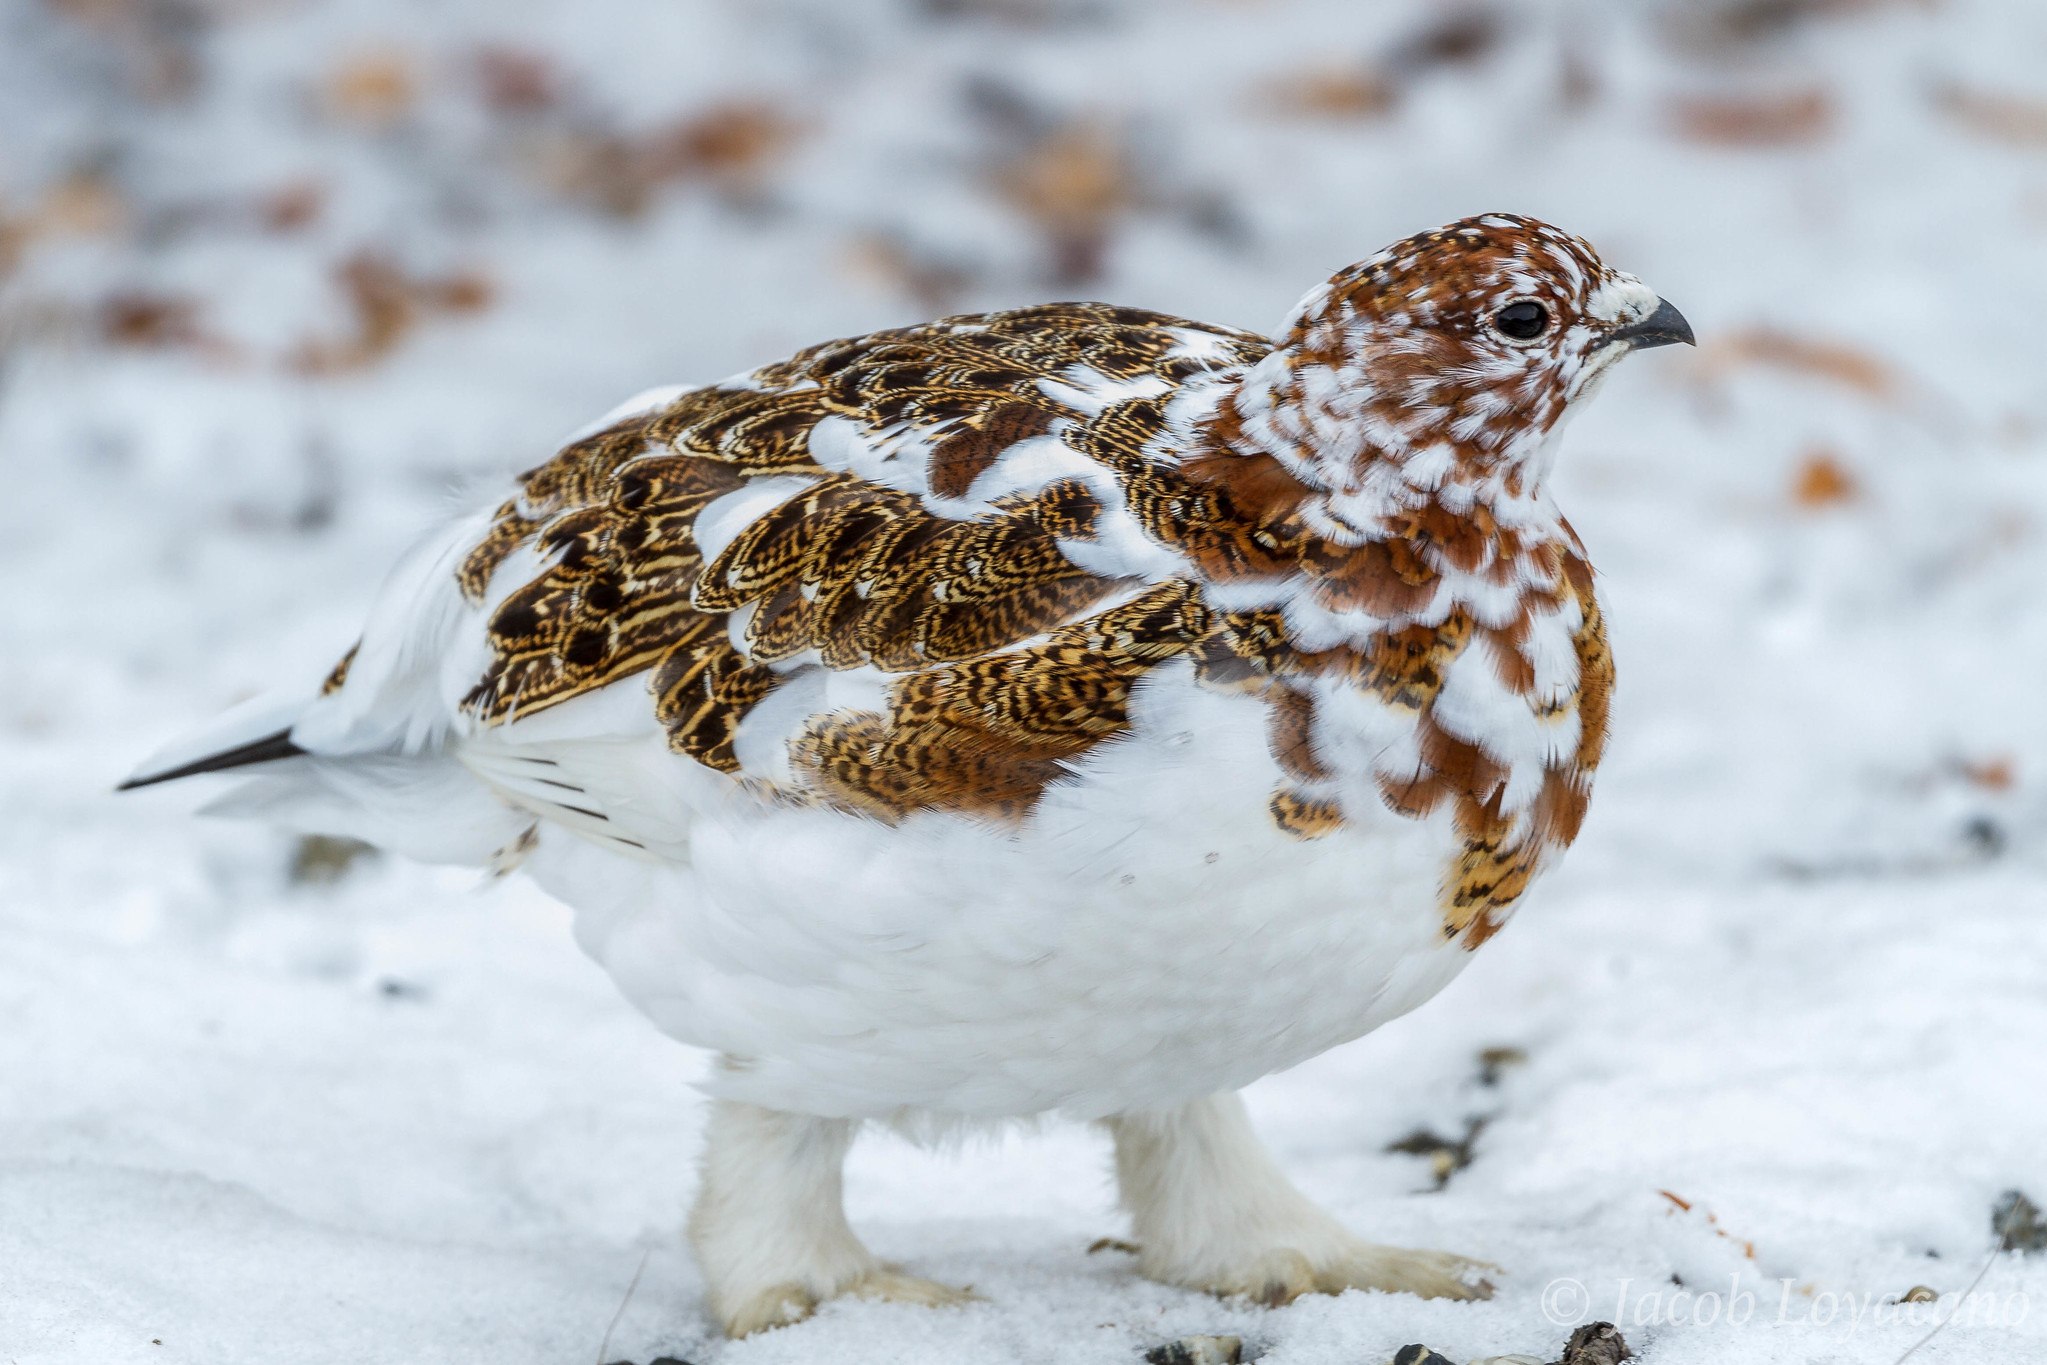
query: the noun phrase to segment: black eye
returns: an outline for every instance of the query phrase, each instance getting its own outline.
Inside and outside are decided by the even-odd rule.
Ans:
[[[1531,340],[1541,335],[1549,326],[1549,314],[1542,304],[1525,300],[1510,304],[1494,315],[1494,325],[1505,336],[1518,340]]]

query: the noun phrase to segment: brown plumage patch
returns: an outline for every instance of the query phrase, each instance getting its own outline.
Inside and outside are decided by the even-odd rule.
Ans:
[[[360,640],[339,659],[323,682],[321,689],[321,696],[328,696],[340,691],[345,685],[360,648]]]
[[[964,498],[975,479],[994,464],[1014,444],[1050,431],[1057,419],[1054,411],[1045,406],[1012,401],[994,404],[975,418],[966,420],[934,446],[930,459],[929,476],[931,490],[941,498]]]
[[[1187,651],[1208,627],[1207,615],[1192,584],[1167,582],[1125,603],[1055,630],[1044,643],[912,673],[894,686],[887,714],[853,710],[816,718],[792,746],[792,761],[826,800],[891,821],[921,809],[943,809],[1007,819],[1022,816],[1071,760],[1127,726],[1127,703],[1133,686],[1152,668]]]
[[[691,530],[696,514],[713,499],[742,486],[743,477],[726,466],[700,459],[659,456],[635,460],[600,489],[602,497],[553,517],[529,543],[552,562],[537,576],[506,594],[489,619],[492,661],[464,702],[470,712],[491,723],[538,711],[658,665],[674,650],[715,648],[687,597],[702,567]],[[718,637],[723,633],[723,616],[716,618]]]
[[[1583,621],[1573,638],[1580,672],[1577,700],[1580,728],[1580,737],[1575,765],[1588,779],[1604,754],[1615,673],[1601,609],[1594,592],[1591,566],[1582,556],[1573,554],[1565,558],[1566,580],[1580,607]]]
[[[1331,612],[1363,612],[1383,619],[1410,615],[1423,609],[1434,596],[1440,575],[1427,561],[1423,547],[1408,539],[1386,539],[1348,547],[1325,541],[1312,542],[1304,555],[1305,565],[1314,581],[1317,600]]]
[[[1516,837],[1511,822],[1502,817],[1496,802],[1485,805],[1460,804],[1458,825],[1465,834],[1465,844],[1448,873],[1444,906],[1444,935],[1472,951],[1481,946],[1505,924],[1506,911],[1525,893],[1548,849],[1538,840]]]
[[[1273,793],[1268,807],[1275,823],[1281,830],[1298,839],[1311,840],[1324,837],[1341,829],[1345,821],[1340,808],[1335,801],[1309,796],[1292,788],[1283,788]]]
[[[1387,705],[1405,711],[1420,712],[1432,705],[1443,685],[1449,665],[1461,654],[1475,627],[1469,614],[1458,608],[1438,626],[1415,625],[1382,633],[1360,650],[1346,652],[1351,660],[1350,675],[1358,686],[1370,692]]]
[[[668,651],[653,674],[656,716],[668,734],[670,748],[712,769],[735,774],[739,766],[733,744],[739,723],[748,711],[769,694],[781,679],[769,668],[746,659],[724,639],[724,623],[717,618],[696,617],[687,636]]]
[[[1177,382],[1215,364],[1250,361],[1270,346],[1262,337],[1201,329],[1224,342],[1221,361],[1171,357],[1186,322],[1136,310],[1078,303],[951,320],[820,345],[754,373],[743,386],[702,388],[576,442],[526,476],[457,573],[470,600],[485,601],[500,567],[520,548],[537,550],[546,567],[499,596],[488,624],[492,660],[464,703],[485,724],[532,714],[624,678],[645,673],[656,713],[676,751],[719,771],[738,772],[733,740],[740,722],[810,650],[823,668],[875,667],[907,675],[887,717],[820,716],[795,747],[824,798],[891,818],[927,806],[1015,816],[1079,753],[1120,728],[1128,689],[1145,670],[1191,646],[1208,624],[1194,587],[1183,583],[1088,617],[1117,583],[1078,568],[1057,545],[1092,537],[1102,503],[1084,479],[998,499],[990,515],[962,522],[931,514],[917,496],[817,465],[808,446],[819,421],[848,418],[871,441],[907,430],[938,432],[925,472],[938,496],[959,497],[1015,443],[1086,419],[1046,396],[1038,381],[1082,368],[1120,382],[1153,375]],[[754,520],[706,564],[695,542],[695,520],[710,503],[758,477],[808,475],[814,482]],[[1043,634],[1044,645],[1010,648]]]
[[[1212,614],[1212,629],[1194,651],[1197,679],[1205,686],[1220,690],[1263,693],[1275,675],[1301,670],[1303,657],[1289,638],[1283,613],[1268,608]]]

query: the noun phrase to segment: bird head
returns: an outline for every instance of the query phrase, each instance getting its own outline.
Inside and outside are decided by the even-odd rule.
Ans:
[[[1325,488],[1341,493],[1384,474],[1389,463],[1430,484],[1503,478],[1518,486],[1541,479],[1562,420],[1589,396],[1617,359],[1635,350],[1694,340],[1684,316],[1635,277],[1606,266],[1586,241],[1545,223],[1514,215],[1489,213],[1411,237],[1336,275],[1302,300],[1257,392],[1254,374],[1248,406],[1296,455],[1286,463]]]

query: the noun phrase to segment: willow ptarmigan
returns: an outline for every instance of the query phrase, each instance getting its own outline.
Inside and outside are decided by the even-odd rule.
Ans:
[[[700,1190],[689,1228],[715,1314],[733,1335],[793,1320],[839,1293],[944,1303],[960,1293],[881,1263],[854,1237],[841,1208],[841,1164],[858,1125],[1061,1114],[1105,1122],[1148,1276],[1270,1302],[1355,1287],[1466,1297],[1488,1292],[1477,1262],[1362,1242],[1296,1192],[1255,1140],[1234,1090],[1411,1011],[1447,984],[1578,831],[1605,736],[1613,672],[1586,554],[1546,488],[1564,419],[1630,350],[1692,340],[1681,314],[1575,237],[1531,219],[1490,214],[1406,239],[1312,290],[1276,339],[1125,307],[1052,303],[828,342],[721,383],[645,393],[577,437],[498,500],[425,539],[389,577],[355,646],[323,681],[246,707],[148,765],[129,785],[260,763],[216,808],[382,843],[427,859],[523,867],[575,911],[577,940],[666,1034],[719,1054]]]

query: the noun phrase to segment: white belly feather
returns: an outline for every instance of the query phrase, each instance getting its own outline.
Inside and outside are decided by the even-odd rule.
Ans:
[[[526,866],[546,888],[576,909],[578,941],[667,1034],[735,1058],[711,1083],[725,1096],[817,1114],[881,1116],[911,1109],[993,1117],[1057,1110],[1083,1117],[1167,1104],[1238,1086],[1366,1032],[1433,996],[1471,955],[1445,940],[1438,891],[1455,838],[1442,820],[1362,819],[1330,837],[1305,843],[1278,831],[1264,808],[1278,779],[1257,701],[1198,688],[1184,663],[1161,668],[1139,689],[1130,733],[1091,752],[1018,831],[933,813],[891,827],[819,808],[766,808],[734,792],[704,796],[679,843],[658,860],[548,828]]]

